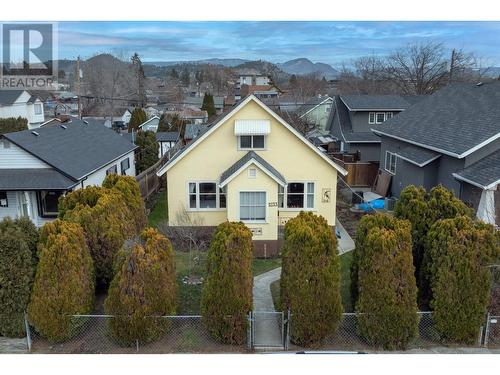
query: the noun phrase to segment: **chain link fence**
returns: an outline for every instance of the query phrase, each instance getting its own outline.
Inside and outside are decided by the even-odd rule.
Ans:
[[[488,315],[486,325],[485,333],[484,346],[490,348],[500,348],[500,316]]]
[[[214,340],[207,331],[200,316],[172,316],[150,317],[144,318],[153,320],[166,328],[163,334],[148,343],[140,340],[134,340],[125,345],[112,334],[112,322],[116,317],[108,315],[76,315],[71,317],[71,327],[68,339],[63,342],[53,343],[44,338],[34,327],[30,327],[31,345],[31,353],[78,354],[114,354],[139,353],[143,354],[184,353],[237,353],[246,351],[246,342],[242,345],[225,345]]]
[[[344,313],[339,326],[335,333],[324,340],[314,349],[321,350],[350,351],[357,351],[361,352],[366,351],[382,350],[383,348],[375,347],[368,342],[359,331],[358,322],[358,314],[354,313]],[[435,347],[447,346],[436,329],[433,321],[431,312],[419,312],[418,332],[416,336],[408,346],[407,349],[429,349]],[[299,351],[305,349],[290,343],[290,350],[295,351]],[[478,337],[477,346],[480,346],[482,333],[478,332]],[[290,324],[293,326],[293,313]]]

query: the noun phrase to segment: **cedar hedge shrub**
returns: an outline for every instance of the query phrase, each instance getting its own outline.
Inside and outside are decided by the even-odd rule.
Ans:
[[[148,227],[142,233],[137,242],[123,248],[120,252],[115,264],[116,273],[111,283],[105,305],[105,313],[116,316],[109,323],[112,334],[121,345],[128,346],[135,345],[137,339],[141,343],[147,343],[159,338],[170,327],[170,321],[159,316],[175,315],[176,305],[176,290],[173,249],[169,240],[154,229]]]
[[[217,341],[228,344],[241,344],[245,342],[247,331],[247,314],[252,308],[252,288],[253,284],[252,269],[252,261],[253,255],[251,231],[241,222],[225,222],[218,226],[213,236],[207,255],[207,276],[202,293],[201,308],[204,323],[210,333]]]
[[[58,220],[45,224],[40,233],[39,252],[39,262],[36,274],[30,303],[28,307],[28,315],[37,332],[52,342],[60,342],[70,338],[77,333],[77,326],[70,315],[83,314],[88,314],[93,310],[94,292],[94,273],[92,259],[82,229],[78,224]]]
[[[123,198],[128,207],[130,212],[130,216],[129,221],[134,222],[135,228],[134,233],[138,235],[145,229],[147,222],[146,212],[144,202],[142,198],[139,186],[135,178],[130,176],[123,176],[115,174],[108,174],[105,179],[102,186],[119,192],[123,195]]]
[[[476,222],[464,216],[451,219],[437,221],[431,228],[428,235],[428,261],[427,268],[432,293],[431,306],[436,327],[445,341],[463,344],[472,344],[477,341],[479,329],[484,320],[488,305],[490,301],[491,277],[490,269],[486,266],[498,261],[500,246],[500,234],[491,226]]]
[[[361,230],[358,230],[356,241],[356,269],[358,294],[355,307],[358,314],[358,321],[360,333],[372,345],[386,349],[405,349],[411,340],[416,336],[418,326],[417,291],[412,256],[411,225],[407,220],[400,220],[384,215],[377,214],[363,217],[360,224]]]
[[[338,257],[337,240],[332,229],[324,218],[309,212],[301,212],[298,216],[288,221],[285,226],[284,245],[282,252],[282,272],[280,285],[281,291],[281,300],[283,311],[288,309],[292,312],[291,339],[295,344],[302,346],[314,346],[320,344],[324,338],[335,332],[340,322],[342,311],[342,307],[340,291],[340,262]]]
[[[113,276],[113,260],[127,238],[134,235],[135,224],[130,221],[131,214],[121,193],[116,190],[90,186],[70,193],[59,200],[59,217],[67,221],[77,223],[83,228],[86,240],[94,263],[96,276],[98,285],[108,285]]]
[[[423,263],[427,249],[427,244],[426,240],[429,229],[436,221],[444,219],[450,219],[459,216],[467,216],[472,217],[473,212],[460,200],[454,196],[453,192],[440,185],[432,188],[428,194],[423,187],[416,187],[411,185],[403,189],[395,208],[395,215],[397,218],[409,220],[412,226],[413,256],[413,260],[415,268],[415,274],[419,291],[419,304],[424,309],[428,309],[431,296],[428,277]]]
[[[13,337],[21,337],[25,334],[24,315],[29,302],[36,265],[36,246],[38,239],[38,231],[32,222],[26,218],[21,218],[14,220],[7,218],[0,222],[0,336]]]
[[[8,118],[1,118],[0,121],[0,135],[12,132],[22,131],[28,129],[28,120],[25,118],[21,117],[13,118],[15,117],[12,117]]]

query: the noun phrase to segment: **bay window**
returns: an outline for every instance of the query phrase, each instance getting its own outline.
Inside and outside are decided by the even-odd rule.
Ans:
[[[226,208],[226,194],[224,189],[218,188],[217,183],[213,182],[190,182],[188,186],[188,194],[189,196],[188,201],[188,205],[190,209],[203,209],[210,210],[208,209]]]
[[[303,209],[305,208],[310,209],[314,208],[315,182],[290,182],[285,188],[279,185],[278,196],[278,207],[282,208],[295,209]]]
[[[240,221],[266,221],[266,192],[240,192]]]

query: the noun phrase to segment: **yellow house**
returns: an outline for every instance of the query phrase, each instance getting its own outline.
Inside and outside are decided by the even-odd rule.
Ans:
[[[345,170],[335,163],[268,107],[251,94],[231,110],[208,126],[190,143],[174,155],[158,172],[158,176],[166,175],[169,225],[214,227],[227,220],[244,222],[253,232],[254,248],[257,255],[272,255],[279,251],[279,228],[301,211],[311,211],[324,217],[333,228],[335,221],[337,173],[348,174]]]

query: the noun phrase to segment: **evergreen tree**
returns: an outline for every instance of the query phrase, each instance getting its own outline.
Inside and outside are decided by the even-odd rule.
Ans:
[[[214,101],[213,95],[209,93],[205,93],[203,100],[203,103],[201,109],[207,111],[208,116],[210,117],[216,115],[216,111]]]
[[[137,173],[140,173],[150,167],[154,164],[159,161],[158,153],[159,145],[156,139],[156,134],[151,131],[138,131],[136,139],[136,145],[139,146],[139,151],[136,164]]]
[[[142,233],[138,241],[129,245],[121,250],[115,264],[116,273],[110,286],[108,296],[105,302],[105,312],[116,317],[109,322],[112,334],[120,344],[128,346],[135,345],[137,339],[141,343],[150,342],[160,337],[170,327],[170,321],[159,316],[175,315],[176,291],[173,248],[169,240],[152,228],[147,228]]]
[[[500,253],[500,235],[492,226],[476,222],[466,216],[461,216],[451,219],[443,219],[431,226],[428,235],[428,269],[432,294],[430,305],[433,310],[433,318],[436,328],[444,340],[462,344],[472,344],[477,341],[478,333],[488,307],[491,283],[491,274],[488,265],[498,261]]]
[[[400,220],[383,215],[370,215],[362,218],[356,237],[355,259],[357,280],[353,280],[358,289],[355,308],[358,315],[359,328],[362,335],[373,345],[387,349],[405,349],[411,340],[416,336],[418,325],[417,302],[417,291],[412,256],[411,225],[407,220]]]
[[[123,200],[126,204],[129,210],[130,216],[128,221],[134,223],[135,230],[134,233],[140,233],[146,227],[147,221],[145,206],[141,194],[139,186],[135,178],[131,176],[122,176],[115,174],[108,174],[105,179],[102,186],[118,192],[122,194]]]
[[[188,70],[186,66],[183,70],[180,78],[183,85],[188,86],[189,86],[190,82],[190,75]]]
[[[64,220],[80,224],[84,231],[85,236],[94,264],[97,281],[99,285],[108,285],[113,275],[112,267],[114,258],[126,239],[136,234],[134,222],[130,220],[131,214],[121,193],[101,187],[89,186],[85,188],[73,191],[59,201],[59,217]]]
[[[27,130],[28,128],[28,122],[26,118],[19,117],[17,118],[12,117],[10,118],[0,118],[0,135],[12,132],[22,131],[23,130]]]
[[[161,114],[158,127],[157,132],[166,132],[170,131],[170,125],[168,121],[167,115],[163,114]]]
[[[147,117],[146,113],[142,108],[136,107],[132,112],[130,122],[129,120],[128,128],[128,132],[131,133],[132,131],[136,132],[139,130],[139,126],[142,124],[146,121],[147,121]]]
[[[282,251],[283,263],[280,287],[283,311],[289,309],[293,316],[291,324],[291,340],[301,346],[308,346],[320,344],[323,339],[334,333],[340,322],[342,311],[342,306],[340,292],[340,264],[338,256],[337,241],[332,229],[324,218],[309,212],[301,212],[297,217],[289,220],[285,226],[284,246]]]
[[[297,79],[296,75],[294,74],[292,74],[290,78],[289,83],[290,87],[294,88],[295,87],[296,87],[298,82]]]
[[[28,218],[23,218],[14,220],[7,218],[0,222],[0,336],[13,337],[21,337],[25,334],[24,317],[24,313],[28,305],[33,281],[35,273],[36,261],[36,246],[38,239],[38,231],[32,222]]]
[[[178,79],[179,77],[179,75],[176,69],[174,68],[172,68],[170,72],[170,76],[175,79]]]
[[[37,332],[52,342],[64,341],[77,333],[77,327],[70,315],[83,314],[88,314],[93,310],[94,292],[94,274],[92,260],[87,246],[82,228],[78,224],[55,220],[44,225],[40,235],[39,254],[40,258],[36,274],[30,303],[28,309],[29,318]]]
[[[201,307],[204,323],[211,335],[220,342],[230,344],[241,344],[245,342],[247,331],[247,314],[252,308],[252,285],[253,281],[252,272],[252,233],[243,223],[225,222],[218,226],[213,236],[207,256],[207,276],[202,293]]]

